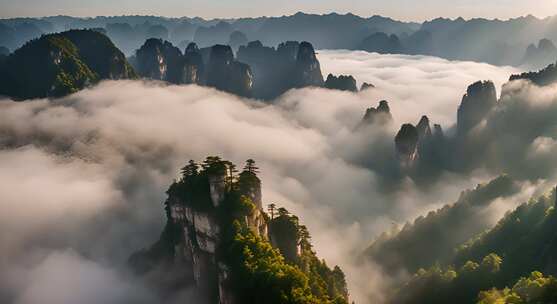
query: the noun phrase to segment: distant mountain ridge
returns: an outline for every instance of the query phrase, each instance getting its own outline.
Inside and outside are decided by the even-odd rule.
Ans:
[[[382,53],[418,54],[437,56],[448,59],[477,61],[498,65],[523,65],[527,47],[543,39],[557,41],[557,17],[539,18],[528,16],[505,20],[476,18],[467,20],[460,18],[453,19],[439,18],[421,23],[399,21],[381,16],[362,17],[350,13],[344,14],[333,13],[320,15],[299,12],[293,15],[273,17],[215,19],[207,20],[197,17],[170,18],[153,16],[102,16],[91,18],[81,18],[65,16],[57,16],[38,18],[16,18],[0,20],[0,46],[14,50],[30,39],[38,37],[42,34],[63,31],[70,29],[95,28],[102,29],[124,53],[130,55],[148,38],[158,38],[169,41],[180,48],[185,48],[189,42],[196,42],[201,48],[219,44],[229,44],[240,36],[242,42],[259,40],[265,45],[276,45],[285,41],[311,41],[315,49],[358,49]],[[552,52],[545,52],[535,60],[545,63],[557,61]]]

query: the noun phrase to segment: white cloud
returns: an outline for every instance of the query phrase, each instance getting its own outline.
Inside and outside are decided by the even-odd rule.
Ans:
[[[240,164],[246,159],[255,158],[261,168],[265,203],[275,202],[290,209],[310,228],[318,252],[332,263],[341,263],[347,270],[352,287],[361,278],[347,259],[393,222],[402,222],[435,206],[456,200],[458,192],[488,177],[447,174],[429,189],[423,190],[408,179],[391,184],[395,190],[384,187],[393,181],[388,174],[393,161],[393,138],[401,122],[417,122],[421,114],[428,114],[435,121],[451,124],[466,85],[478,79],[492,78],[500,84],[512,70],[483,64],[451,62],[429,57],[383,56],[373,54],[320,51],[323,71],[355,75],[359,80],[373,82],[379,88],[357,94],[321,89],[291,90],[271,106],[197,86],[168,86],[160,83],[133,81],[108,81],[63,99],[51,101],[42,100],[17,103],[0,100],[0,217],[0,246],[11,250],[0,252],[0,261],[6,261],[5,266],[15,267],[23,261],[15,253],[31,253],[46,249],[46,266],[59,263],[61,258],[56,252],[70,248],[89,259],[82,264],[84,277],[90,272],[103,278],[108,268],[120,265],[130,253],[155,241],[162,227],[164,191],[187,159],[201,160],[210,155],[219,155]],[[368,106],[376,106],[380,99],[389,99],[396,122],[383,128],[376,126],[353,133]],[[9,289],[13,276],[6,272],[0,275],[0,293],[8,288],[12,297],[31,299],[42,291],[41,276],[24,289]],[[370,290],[368,286],[364,289],[351,289],[357,301],[363,299]],[[61,254],[70,264],[78,258],[74,255]],[[380,164],[364,165],[361,159],[373,159]],[[121,294],[111,293],[110,286],[100,285],[117,299]],[[74,299],[82,294],[77,292],[61,300]],[[66,282],[52,282],[52,290]],[[99,263],[103,264],[100,270],[91,263]],[[43,268],[37,266],[40,275]]]

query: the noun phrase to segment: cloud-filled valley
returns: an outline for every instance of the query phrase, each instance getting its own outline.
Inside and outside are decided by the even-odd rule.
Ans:
[[[318,51],[323,73],[351,74],[360,82],[372,82],[377,88],[354,93],[315,88],[295,89],[283,95],[271,105],[194,85],[182,86],[140,81],[108,81],[61,99],[18,102],[0,100],[0,269],[0,295],[16,303],[75,303],[76,299],[83,303],[123,303],[155,299],[159,296],[125,271],[125,263],[131,253],[152,243],[158,238],[164,219],[163,203],[166,190],[188,159],[201,160],[209,155],[219,155],[238,164],[252,157],[261,169],[264,203],[274,202],[296,213],[310,229],[318,254],[332,264],[340,264],[347,274],[352,295],[360,304],[370,296],[380,299],[380,282],[375,282],[373,265],[357,269],[355,258],[380,233],[457,199],[461,191],[502,173],[523,173],[523,193],[495,206],[486,220],[493,224],[508,210],[545,186],[553,177],[557,130],[549,117],[557,112],[557,91],[555,87],[540,88],[520,81],[507,85],[501,99],[503,105],[478,132],[478,138],[488,142],[485,154],[490,157],[470,172],[443,172],[427,187],[422,187],[409,177],[390,176],[395,162],[394,137],[402,123],[416,123],[423,114],[449,131],[456,121],[456,111],[467,86],[477,80],[492,79],[498,90],[517,69],[470,62],[453,62],[433,57],[392,55],[345,51]],[[394,121],[384,126],[372,125],[356,131],[366,109],[388,99]],[[86,290],[73,289],[72,278],[83,279]],[[533,131],[527,128],[533,121],[538,121]],[[503,157],[502,149],[516,151]]]

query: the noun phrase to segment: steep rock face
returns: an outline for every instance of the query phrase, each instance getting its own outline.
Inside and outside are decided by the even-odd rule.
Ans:
[[[182,55],[180,50],[167,41],[160,39],[152,38],[147,40],[136,52],[136,67],[140,76],[151,79],[166,81],[173,83],[180,83],[181,74],[181,67]]]
[[[217,89],[229,92],[242,96],[251,96],[253,84],[253,76],[250,67],[246,64],[234,60],[234,56],[230,46],[220,45],[216,45],[211,48],[209,63],[207,69],[207,78],[206,83],[208,86],[217,88]]]
[[[411,167],[418,157],[418,146],[419,134],[417,128],[411,124],[404,124],[401,128],[397,134],[395,138],[395,145],[397,156],[400,162],[403,167]]]
[[[105,34],[95,30],[71,30],[60,34],[70,40],[79,50],[79,54],[83,61],[98,75],[100,79],[111,79],[115,80],[122,79],[131,79],[136,77],[136,73],[132,67],[128,62],[125,56],[112,42]]]
[[[335,303],[348,304],[348,294],[343,272],[336,266],[333,271],[317,258],[309,241],[310,237],[305,226],[300,225],[298,218],[290,214],[284,208],[272,209],[270,218],[262,209],[261,192],[261,183],[256,174],[257,170],[252,160],[247,161],[244,170],[237,176],[234,164],[216,157],[208,157],[201,167],[191,160],[182,170],[182,177],[169,188],[166,203],[167,224],[159,241],[149,249],[138,252],[130,257],[130,263],[138,273],[148,275],[163,264],[168,266],[163,274],[163,282],[165,273],[170,278],[170,290],[187,288],[196,292],[196,303],[241,304],[276,303],[308,303],[300,299],[315,299],[315,303],[331,304]],[[318,266],[319,273],[310,272]]]
[[[120,79],[135,78],[135,73],[121,52],[117,50],[107,37],[98,32],[90,30],[73,30],[68,32],[46,35],[31,41],[5,58],[0,68],[0,94],[6,95],[16,99],[22,99],[44,97],[59,97],[75,92],[102,79]]]
[[[308,42],[304,42],[306,41],[300,43],[297,56],[296,63],[295,87],[319,86],[323,86],[323,78],[320,67],[320,63],[317,59],[313,46]]]
[[[392,115],[390,112],[390,108],[386,100],[381,100],[377,108],[371,107],[367,109],[365,114],[362,120],[361,125],[368,125],[377,123],[382,125],[388,123],[392,121]]]
[[[346,91],[357,92],[358,90],[356,85],[356,81],[353,76],[349,75],[339,75],[338,77],[331,74],[329,74],[325,82],[325,87],[329,89],[332,89]]]
[[[183,63],[182,74],[182,83],[187,84],[201,84],[203,80],[203,76],[205,71],[203,59],[200,51],[198,47],[195,43],[189,43],[185,50]]]
[[[428,117],[424,115],[425,116],[422,116],[419,122],[416,126],[418,132],[419,140],[419,141],[423,141],[423,140],[431,137],[432,136],[432,132],[430,126],[430,122]]]
[[[280,43],[277,48],[278,53],[282,58],[286,60],[295,61],[298,55],[299,46],[300,46],[299,42],[295,41],[285,41],[287,42]]]
[[[458,109],[457,118],[457,132],[462,135],[465,134],[481,122],[495,106],[497,102],[497,97],[494,84],[490,81],[479,81],[469,86],[466,93],[463,97],[462,101]]]
[[[248,64],[252,69],[254,81],[253,86],[253,95],[258,98],[271,99],[281,94],[285,85],[283,82],[284,76],[284,71],[291,65],[295,59],[289,60],[281,60],[275,48],[263,46],[260,41],[253,41],[244,46],[240,47],[237,54],[238,61]]]
[[[273,99],[290,89],[311,86],[323,86],[323,77],[321,73],[320,66],[312,46],[306,42],[299,43],[295,41],[289,41],[279,44],[277,48],[267,47],[258,41],[252,41],[246,46],[240,47],[238,53],[238,61],[246,63],[251,67],[254,75],[253,96],[267,100]]]

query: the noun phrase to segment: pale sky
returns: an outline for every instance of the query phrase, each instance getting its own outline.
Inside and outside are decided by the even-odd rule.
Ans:
[[[191,17],[198,16],[206,18],[225,17],[246,17],[290,15],[299,11],[310,13],[327,13],[332,12],[345,13],[350,12],[365,17],[377,14],[407,21],[425,21],[439,16],[454,18],[461,16],[465,18],[482,17],[506,19],[531,14],[538,17],[545,17],[557,14],[557,0],[259,0],[255,1],[241,0],[159,0],[155,1],[143,0],[0,0],[0,18],[15,17],[30,17],[60,15],[85,16],[110,15],[154,15],[174,17],[187,16]]]

